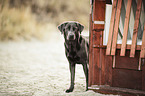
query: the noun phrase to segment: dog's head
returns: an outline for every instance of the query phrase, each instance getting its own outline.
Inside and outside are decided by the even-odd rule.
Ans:
[[[77,40],[75,39],[80,37],[79,36],[83,30],[84,28],[84,26],[77,22],[75,22],[69,21],[71,22],[66,22],[61,24],[61,25],[58,26],[58,29],[62,32],[60,33],[64,34],[64,38],[67,40]]]

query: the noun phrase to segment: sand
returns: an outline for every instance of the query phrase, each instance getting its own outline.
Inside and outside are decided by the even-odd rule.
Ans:
[[[69,93],[65,93],[65,90],[70,87],[69,86],[70,80],[69,65],[64,53],[64,42],[63,38],[59,32],[55,32],[49,36],[49,40],[47,41],[40,41],[34,40],[30,42],[25,41],[15,42],[0,42],[0,96],[107,96],[103,94],[96,93],[90,90],[89,91],[85,91],[85,76],[81,65],[77,65],[76,68],[76,72],[75,87],[74,92]]]

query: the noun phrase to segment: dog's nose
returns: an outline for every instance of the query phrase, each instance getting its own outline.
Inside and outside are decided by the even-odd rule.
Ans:
[[[74,35],[72,33],[70,36],[69,34],[69,39],[74,39]]]
[[[72,33],[71,32],[68,36],[69,41],[70,40],[74,40],[75,39],[75,35]]]

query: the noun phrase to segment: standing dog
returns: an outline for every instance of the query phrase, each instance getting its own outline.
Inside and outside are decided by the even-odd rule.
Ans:
[[[72,92],[74,88],[75,71],[75,65],[78,64],[82,64],[86,79],[86,90],[88,90],[88,57],[89,47],[88,40],[81,36],[81,33],[84,28],[84,26],[77,22],[69,21],[71,22],[66,22],[58,26],[58,28],[64,36],[65,42],[64,44],[65,48],[65,53],[67,58],[69,62],[69,66],[71,75],[71,81],[70,88],[66,90],[67,93]]]

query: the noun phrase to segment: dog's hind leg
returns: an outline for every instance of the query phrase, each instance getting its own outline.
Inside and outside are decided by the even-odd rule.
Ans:
[[[86,92],[88,89],[88,68],[87,64],[81,64],[83,65],[83,69],[85,74],[86,80]]]
[[[72,92],[74,88],[74,84],[75,74],[75,65],[77,64],[71,63],[69,65],[71,77],[71,83],[70,88],[66,90],[66,93]]]

